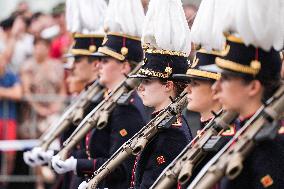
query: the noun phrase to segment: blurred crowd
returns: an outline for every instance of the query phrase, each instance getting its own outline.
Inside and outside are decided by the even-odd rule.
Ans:
[[[0,140],[6,140],[29,139],[38,138],[51,122],[56,119],[64,108],[68,95],[66,82],[67,74],[63,66],[64,61],[63,56],[72,43],[72,35],[66,31],[65,20],[64,3],[59,4],[53,8],[50,14],[39,12],[31,12],[29,5],[25,2],[20,2],[14,12],[7,18],[1,20],[0,25],[0,124]],[[16,152],[11,149],[11,151],[1,152],[1,175],[7,175],[16,174],[17,164],[17,159]],[[7,165],[4,170],[4,164]]]

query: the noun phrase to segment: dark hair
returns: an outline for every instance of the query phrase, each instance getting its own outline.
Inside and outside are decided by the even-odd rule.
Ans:
[[[273,78],[269,77],[271,78],[260,77],[262,78],[254,77],[251,75],[246,74],[242,74],[241,78],[242,78],[245,84],[248,84],[254,80],[258,80],[261,84],[262,85],[264,90],[262,96],[262,100],[263,104],[265,102],[273,95],[280,85],[281,82],[280,78],[281,77],[276,74],[277,75]]]
[[[165,85],[167,82],[168,81],[172,81],[174,86],[174,91],[176,96],[182,93],[186,87],[187,84],[183,82],[179,81],[175,81],[162,79],[159,78],[160,83]]]

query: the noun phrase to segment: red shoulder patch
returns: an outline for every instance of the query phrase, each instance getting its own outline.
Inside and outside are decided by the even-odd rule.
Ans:
[[[272,185],[273,184],[273,180],[270,175],[268,175],[264,176],[263,178],[261,178],[260,182],[261,182],[264,188],[266,188]]]
[[[166,162],[164,156],[160,155],[162,156],[158,156],[156,160],[158,165],[164,164]]]

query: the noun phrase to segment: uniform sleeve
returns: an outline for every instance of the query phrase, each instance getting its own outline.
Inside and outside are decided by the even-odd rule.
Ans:
[[[107,126],[110,128],[110,140],[109,157],[118,149],[122,146],[122,144],[132,137],[135,133],[139,131],[141,127],[145,124],[139,112],[135,107],[131,106],[119,106],[112,113]],[[97,158],[94,160],[78,160],[77,165],[77,174],[79,175],[88,173],[92,173],[100,167],[104,162],[108,160],[108,158]],[[115,180],[126,179],[127,173],[131,173],[132,166],[134,161],[132,157],[126,161],[122,163],[122,165],[117,168],[113,173],[109,175],[107,179]]]

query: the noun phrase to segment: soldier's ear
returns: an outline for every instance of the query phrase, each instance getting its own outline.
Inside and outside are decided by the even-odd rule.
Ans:
[[[254,97],[258,95],[258,94],[262,94],[263,92],[263,88],[259,80],[252,80],[254,81],[250,82],[249,87],[248,95],[252,97]]]
[[[165,85],[166,91],[169,92],[174,90],[174,85],[173,81],[167,81]]]
[[[131,72],[131,67],[129,62],[128,61],[124,61],[123,63],[122,61],[122,67],[121,71],[122,73],[127,75],[128,74]]]

